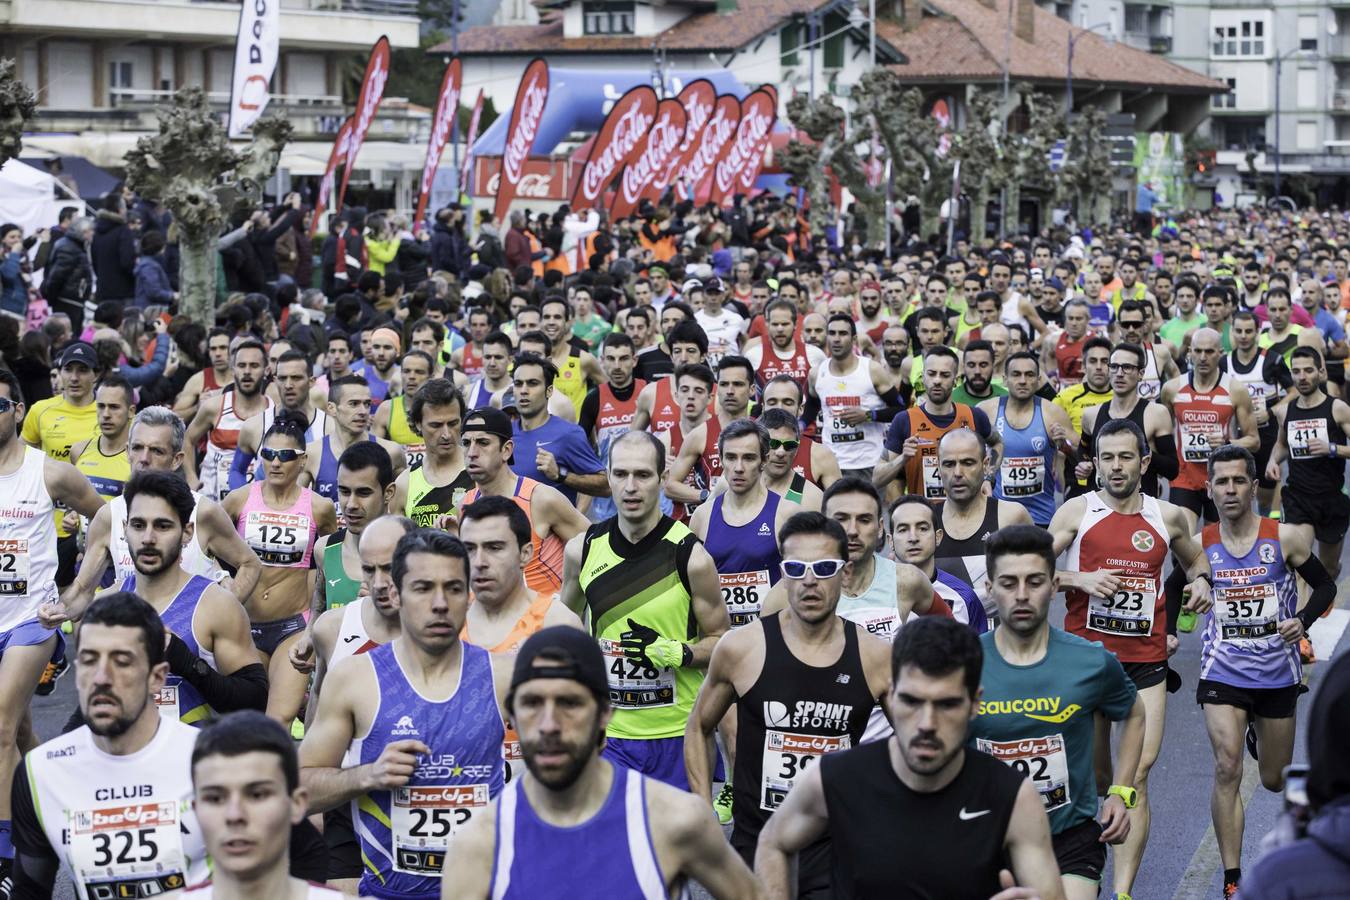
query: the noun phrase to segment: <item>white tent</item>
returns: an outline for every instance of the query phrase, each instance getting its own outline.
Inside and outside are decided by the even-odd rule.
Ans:
[[[31,235],[41,228],[56,225],[60,208],[67,206],[84,206],[79,200],[56,196],[59,185],[52,175],[12,158],[0,168],[0,222],[14,222],[23,227],[25,235]]]

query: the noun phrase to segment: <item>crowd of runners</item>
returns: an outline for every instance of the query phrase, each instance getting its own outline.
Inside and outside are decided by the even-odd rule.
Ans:
[[[514,213],[503,242],[490,222],[474,242],[457,207],[439,211],[428,254],[375,265],[358,214],[336,215],[319,291],[263,264],[265,291],[232,295],[209,330],[137,298],[103,297],[87,327],[57,295],[43,324],[0,317],[0,898],[47,898],[65,881],[80,899],[159,897],[666,898],[698,885],[715,898],[1128,898],[1151,856],[1149,779],[1162,747],[1167,703],[1199,703],[1213,752],[1211,809],[1227,897],[1241,895],[1244,813],[1239,787],[1249,753],[1265,790],[1282,791],[1312,647],[1307,630],[1333,605],[1349,511],[1350,411],[1344,395],[1350,220],[1339,214],[1202,213],[1161,222],[1150,231],[1057,232],[995,244],[843,252],[811,238],[790,204],[757,197],[748,214],[799,225],[734,234],[708,211],[645,211],[637,227],[585,231],[571,253],[553,249],[555,219]],[[71,669],[77,698],[62,734],[36,734],[29,705]],[[54,275],[32,261],[43,240],[0,225],[5,256],[33,291]],[[1201,630],[1199,681],[1187,685],[1170,665],[1181,632]],[[164,245],[141,231],[138,252],[153,257]]]

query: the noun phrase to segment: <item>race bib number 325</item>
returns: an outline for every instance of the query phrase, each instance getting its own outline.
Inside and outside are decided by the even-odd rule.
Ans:
[[[154,897],[185,887],[185,871],[177,801],[165,801],[103,809],[81,810],[69,812],[70,854],[73,872],[84,889],[84,896],[92,898],[130,898]]]

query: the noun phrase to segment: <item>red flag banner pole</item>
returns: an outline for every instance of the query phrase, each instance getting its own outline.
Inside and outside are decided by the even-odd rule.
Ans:
[[[494,207],[494,217],[499,221],[503,220],[519,185],[545,110],[549,92],[549,71],[546,59],[536,58],[527,65],[520,82],[506,133],[502,161],[502,173]]]
[[[344,163],[344,172],[336,203],[336,208],[342,207],[348,182],[360,150],[378,109],[389,76],[390,60],[390,46],[387,37],[381,35],[372,48],[358,98],[356,110],[352,117],[354,122],[350,141]]]
[[[449,139],[452,125],[458,112],[462,78],[462,67],[459,59],[455,58],[447,65],[438,94],[438,102],[433,121],[420,184],[419,195],[413,222],[418,224],[422,221],[430,195],[433,181],[444,149]]]
[[[630,216],[655,179],[664,172],[669,161],[678,153],[687,129],[687,113],[678,99],[669,98],[660,101],[656,116],[640,151],[625,168],[619,181],[611,211],[611,221]]]
[[[465,152],[459,179],[459,193],[467,193],[472,161],[470,151],[476,139],[485,99],[485,92],[481,87],[478,96],[472,111],[465,139]]]
[[[350,117],[344,120],[337,133],[319,188],[310,229],[310,235],[317,233],[323,212],[333,197],[336,179],[336,169],[346,157],[354,121]]]
[[[718,97],[713,113],[700,137],[698,148],[680,175],[689,198],[702,202],[701,189],[711,177],[718,161],[722,159],[734,139],[740,120],[740,101],[733,95],[723,95]]]
[[[575,210],[600,207],[602,195],[605,189],[624,166],[644,149],[646,136],[655,119],[659,101],[654,89],[648,85],[638,85],[627,91],[612,107],[595,139],[573,194],[571,206]]]
[[[752,141],[746,150],[745,164],[739,169],[736,179],[736,192],[747,194],[753,189],[756,180],[765,163],[765,159],[771,136],[777,120],[778,110],[778,91],[771,85],[765,84],[755,94],[764,93],[768,98],[767,111],[761,103],[761,109],[767,117],[767,122],[763,127],[755,126],[756,139]]]

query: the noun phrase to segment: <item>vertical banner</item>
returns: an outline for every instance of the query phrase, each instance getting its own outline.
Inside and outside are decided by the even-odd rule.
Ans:
[[[458,183],[459,194],[464,194],[468,192],[469,179],[472,168],[472,156],[470,151],[476,139],[485,99],[485,92],[481,87],[478,96],[472,111],[464,144],[465,151]]]
[[[434,114],[413,222],[418,224],[422,221],[430,195],[432,184],[443,151],[449,139],[453,123],[458,113],[462,74],[461,61],[456,56],[447,66],[439,88],[437,106]]]
[[[324,211],[333,197],[336,179],[336,169],[346,157],[352,133],[353,119],[350,117],[344,120],[338,131],[318,189],[310,231],[311,236],[317,232]]]
[[[600,209],[602,193],[614,178],[645,146],[644,141],[656,117],[658,99],[655,90],[648,85],[638,85],[627,91],[612,107],[594,141],[572,197],[571,208],[576,211],[592,208]]]
[[[381,36],[372,48],[358,98],[356,110],[352,116],[353,126],[344,162],[344,171],[335,207],[341,208],[350,176],[361,147],[374,119],[388,79],[390,66],[390,46],[386,36]]]
[[[654,121],[639,152],[625,168],[620,179],[611,211],[611,222],[631,215],[654,181],[665,172],[668,162],[678,153],[687,130],[687,112],[678,99],[668,98],[660,101]]]
[[[541,122],[549,94],[549,73],[547,61],[542,58],[535,58],[527,65],[520,82],[506,133],[502,162],[502,176],[494,207],[494,218],[500,222],[504,219],[522,176]]]
[[[746,163],[737,176],[737,192],[748,194],[753,188],[770,152],[770,137],[777,122],[778,108],[778,91],[771,85],[765,84],[756,93],[765,92],[769,98],[767,111],[768,119],[767,127],[761,131],[756,127],[755,132],[758,136],[747,150],[748,155]]]
[[[759,166],[755,159],[762,161],[763,151],[776,120],[776,92],[770,89],[761,88],[750,93],[741,103],[741,115],[734,138],[729,144],[724,155],[714,166],[710,192],[710,201],[723,206],[738,190],[741,175],[752,170],[757,176]]]
[[[281,0],[247,0],[242,4],[236,44],[227,132],[230,138],[240,138],[264,112],[270,98],[270,84],[279,54],[279,15]]]
[[[718,161],[722,159],[736,135],[741,113],[741,102],[733,95],[727,94],[718,97],[712,113],[697,142],[697,148],[678,177],[687,198],[698,199],[700,189],[710,178]]]
[[[686,114],[686,129],[680,145],[667,162],[663,171],[658,171],[641,198],[657,202],[697,150],[698,142],[703,130],[713,113],[717,98],[715,86],[706,79],[698,79],[685,86],[676,99],[682,106]]]

